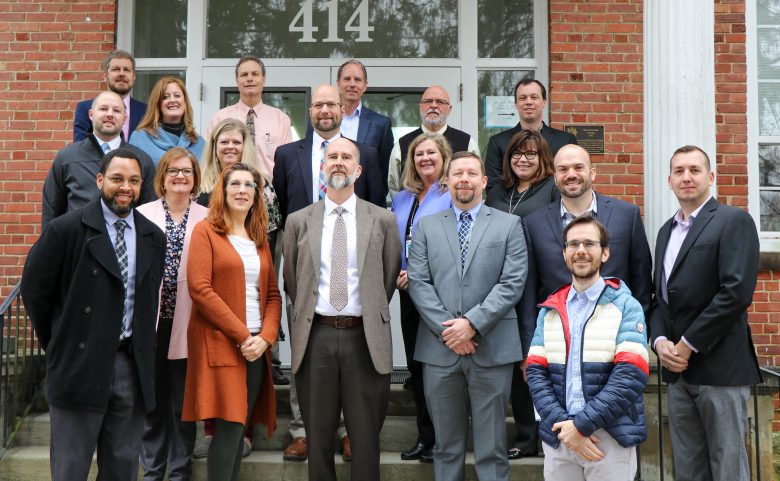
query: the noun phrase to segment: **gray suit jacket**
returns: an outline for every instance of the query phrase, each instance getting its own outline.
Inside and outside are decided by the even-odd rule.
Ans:
[[[420,219],[414,232],[408,263],[409,293],[422,318],[418,331],[414,359],[424,363],[441,366],[452,366],[460,357],[443,343],[441,322],[463,315],[473,323],[479,334],[473,339],[479,344],[473,357],[475,363],[484,367],[502,365],[522,360],[522,353],[515,306],[521,296],[527,273],[527,253],[520,218],[482,205],[473,227],[464,269],[461,273],[460,252],[455,211],[451,209]]]
[[[364,331],[374,367],[379,374],[389,374],[392,370],[392,343],[391,339],[389,301],[392,297],[400,269],[401,247],[395,217],[391,212],[357,198],[356,212],[357,228],[357,256]],[[297,373],[305,353],[314,316],[319,282],[324,208],[324,200],[290,214],[287,219],[284,235],[284,273],[285,289],[293,304],[291,349],[293,372]]]

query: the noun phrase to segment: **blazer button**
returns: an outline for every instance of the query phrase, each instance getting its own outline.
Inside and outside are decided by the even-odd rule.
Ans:
[[[84,309],[84,313],[87,314],[91,314],[92,310],[93,309],[89,306],[88,306]]]
[[[91,272],[93,276],[97,276],[99,272],[97,268],[93,268]]]
[[[87,343],[81,342],[78,344],[78,348],[82,350],[86,348],[86,344]]]

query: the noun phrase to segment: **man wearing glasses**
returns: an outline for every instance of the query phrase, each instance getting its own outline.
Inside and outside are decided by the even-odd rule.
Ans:
[[[525,78],[516,83],[514,91],[515,107],[519,115],[520,121],[515,127],[501,132],[491,137],[488,143],[485,156],[485,161],[488,178],[487,192],[501,180],[502,163],[507,146],[512,137],[521,130],[531,130],[540,133],[550,147],[551,153],[554,158],[561,147],[568,144],[577,144],[576,138],[570,133],[550,127],[542,121],[542,116],[547,103],[547,95],[545,87],[540,81],[529,78]]]
[[[430,86],[423,94],[420,101],[420,115],[422,123],[420,127],[401,137],[394,145],[390,157],[388,180],[388,186],[391,196],[403,189],[402,182],[403,171],[407,156],[409,146],[414,139],[424,133],[434,133],[443,135],[449,142],[453,152],[466,151],[479,155],[478,145],[472,135],[447,125],[447,119],[452,109],[450,97],[447,91],[442,86]]]

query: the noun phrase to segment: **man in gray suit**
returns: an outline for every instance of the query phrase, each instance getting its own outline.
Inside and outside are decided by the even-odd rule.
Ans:
[[[284,275],[286,290],[293,304],[292,325],[292,364],[303,420],[307,431],[309,454],[309,480],[335,481],[334,436],[342,409],[353,452],[351,474],[352,480],[379,480],[379,435],[387,411],[392,367],[392,355],[389,302],[394,292],[396,278],[400,270],[400,243],[394,215],[386,210],[357,198],[354,192],[354,183],[361,173],[359,152],[354,143],[344,138],[336,138],[326,148],[323,170],[327,192],[324,199],[290,215],[285,226],[284,245]]]
[[[453,208],[420,220],[414,234],[408,262],[409,293],[421,316],[414,359],[423,363],[425,394],[437,436],[434,458],[436,481],[463,481],[465,474],[465,454],[470,410],[477,476],[482,480],[509,480],[509,469],[506,447],[505,416],[510,394],[513,366],[522,356],[515,306],[521,296],[526,277],[527,255],[520,219],[482,205],[482,194],[487,182],[484,165],[479,157],[469,152],[459,152],[449,163],[447,183],[452,195]]]

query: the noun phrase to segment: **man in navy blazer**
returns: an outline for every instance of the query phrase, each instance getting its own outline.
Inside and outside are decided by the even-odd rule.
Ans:
[[[131,98],[130,94],[135,82],[135,59],[130,53],[120,50],[109,52],[107,57],[102,61],[101,66],[108,89],[118,94],[123,100],[127,115],[122,128],[123,140],[129,141],[130,136],[146,113],[147,103]],[[73,141],[77,142],[86,138],[89,130],[92,126],[89,116],[89,112],[93,99],[88,99],[78,103],[75,111],[73,127]]]

